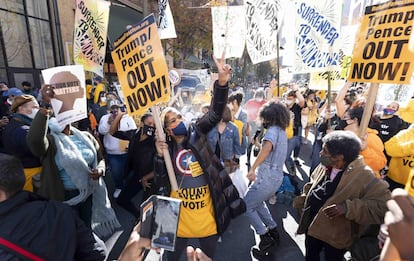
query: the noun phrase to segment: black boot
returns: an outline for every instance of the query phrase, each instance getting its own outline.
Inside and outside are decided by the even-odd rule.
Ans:
[[[260,239],[259,248],[260,251],[266,251],[271,248],[275,246],[276,244],[275,240],[274,239],[271,235],[269,231],[266,234],[262,235],[260,235]]]
[[[270,235],[274,240],[276,245],[279,246],[280,242],[280,235],[277,229],[277,227],[276,227],[272,229],[269,229],[269,232],[268,232]]]
[[[270,234],[270,232],[265,233],[267,234],[261,235],[260,236],[260,240],[259,247],[253,247],[252,250],[251,250],[254,257],[259,260],[267,256],[271,255],[271,253],[273,249],[276,245],[275,241]]]

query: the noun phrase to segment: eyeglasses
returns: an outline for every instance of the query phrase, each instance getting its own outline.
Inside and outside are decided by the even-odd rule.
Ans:
[[[177,116],[172,118],[168,120],[166,120],[166,126],[173,124],[178,120],[181,120],[182,118],[182,116],[181,115],[177,115]]]

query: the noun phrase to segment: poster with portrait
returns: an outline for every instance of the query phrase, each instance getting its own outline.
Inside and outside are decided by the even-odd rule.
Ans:
[[[51,104],[56,118],[59,125],[62,129],[68,124],[78,121],[87,117],[87,109],[85,85],[85,75],[83,66],[79,65],[71,65],[67,66],[60,66],[42,70],[42,74],[45,84],[51,84],[55,94],[51,101]]]

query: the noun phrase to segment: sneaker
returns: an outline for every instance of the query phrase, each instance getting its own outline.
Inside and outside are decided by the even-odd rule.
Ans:
[[[277,198],[275,194],[274,194],[268,199],[268,203],[271,205],[275,205],[277,200]]]
[[[122,190],[120,189],[116,189],[113,194],[113,196],[115,199],[118,198]]]

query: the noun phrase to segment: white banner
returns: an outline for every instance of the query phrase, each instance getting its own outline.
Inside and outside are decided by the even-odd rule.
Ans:
[[[412,76],[410,84],[380,84],[379,87],[376,100],[376,103],[385,106],[395,101],[399,103],[400,107],[406,107],[411,98],[414,94],[414,76]]]
[[[65,127],[66,125],[80,120],[87,117],[87,108],[85,86],[85,74],[83,66],[79,65],[71,65],[65,66],[55,67],[43,70],[42,71],[42,75],[45,83],[53,86],[55,94],[51,101],[52,106],[58,123],[61,128]]]
[[[230,57],[239,58],[242,56],[244,48],[246,31],[245,33],[245,10],[244,6],[222,6],[218,7],[212,7],[211,9],[213,30],[212,29],[214,55],[217,57],[221,57],[223,51],[225,50],[225,58],[232,58]]]
[[[107,33],[109,17],[109,9],[111,2],[100,0],[76,0],[75,19],[74,32],[73,57],[75,64],[83,65],[85,70],[93,72],[102,77],[104,76],[103,69],[105,58],[107,38]]]
[[[340,66],[339,44],[340,40],[340,25],[341,19],[342,1],[334,0],[301,0],[296,3],[296,18],[291,20],[296,20],[296,55],[294,69],[297,72],[302,72],[321,71],[321,69],[331,69],[330,66]]]
[[[177,37],[176,33],[175,26],[172,14],[168,0],[159,0],[158,3],[158,20],[157,24],[158,28],[158,32],[160,39],[164,39],[175,38]]]
[[[246,27],[247,25],[246,47],[253,64],[255,64],[277,58],[277,37],[279,24],[280,22],[277,15],[281,7],[279,0],[246,0]]]

